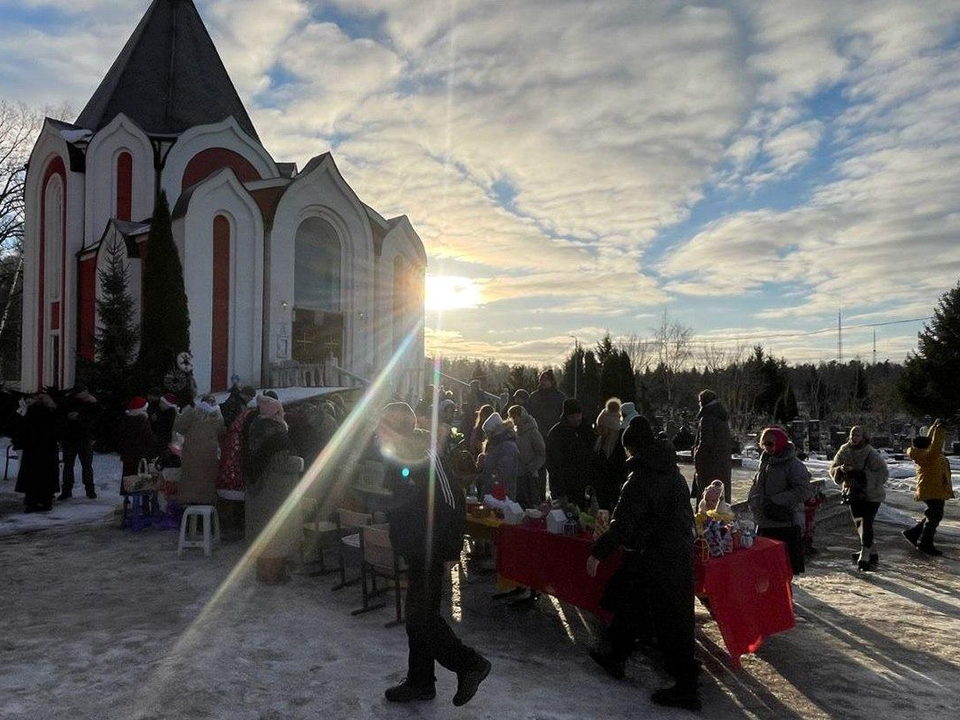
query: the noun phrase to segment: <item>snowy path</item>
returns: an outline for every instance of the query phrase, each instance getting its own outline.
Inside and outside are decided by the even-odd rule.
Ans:
[[[332,594],[333,578],[296,577],[288,586],[273,588],[258,586],[245,575],[201,617],[201,612],[240,555],[240,545],[227,543],[210,560],[198,555],[177,559],[173,532],[127,533],[101,524],[11,536],[0,541],[0,669],[0,716],[12,719],[68,717],[74,720],[113,718],[481,718],[577,720],[588,718],[691,717],[653,707],[646,697],[662,680],[654,664],[642,655],[630,662],[627,682],[615,683],[596,670],[587,656],[596,627],[574,609],[542,598],[534,611],[514,612],[489,599],[494,587],[489,576],[454,573],[455,604],[446,610],[463,638],[491,657],[495,670],[477,698],[463,709],[452,708],[453,677],[440,670],[437,701],[411,708],[386,705],[381,690],[403,676],[406,638],[402,629],[384,630],[389,608],[355,619],[348,612],[360,604],[356,586]],[[698,608],[698,639],[704,664],[705,718],[802,718],[951,718],[960,713],[956,682],[960,665],[960,543],[957,506],[951,506],[945,546],[952,558],[939,562],[915,554],[887,524],[878,531],[883,571],[867,577],[851,570],[852,532],[847,524],[817,540],[824,550],[796,586],[798,627],[768,641],[757,656],[745,657],[743,671],[730,670],[714,623]]]

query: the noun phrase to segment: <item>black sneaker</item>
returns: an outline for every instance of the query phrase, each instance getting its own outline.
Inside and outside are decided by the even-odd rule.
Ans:
[[[625,678],[625,663],[614,659],[609,655],[597,650],[591,650],[589,654],[592,659],[611,677],[617,680],[621,680]]]
[[[656,704],[661,706],[672,707],[694,711],[698,711],[702,709],[702,704],[699,693],[696,689],[687,689],[676,685],[672,687],[660,689],[652,693],[651,700]]]
[[[458,687],[453,699],[453,704],[458,707],[462,706],[469,702],[475,695],[480,685],[487,677],[491,671],[492,667],[490,662],[486,659],[481,657],[477,665],[472,669],[463,673],[458,673]]]
[[[86,488],[86,497],[89,499],[97,499],[97,495],[95,491],[94,487],[91,486]]]
[[[432,684],[423,686],[415,685],[406,680],[396,686],[388,688],[385,692],[386,701],[398,703],[420,701],[426,701],[434,699],[436,695],[435,686]]]
[[[68,500],[72,498],[72,491],[62,491],[57,498],[58,501],[63,501]]]

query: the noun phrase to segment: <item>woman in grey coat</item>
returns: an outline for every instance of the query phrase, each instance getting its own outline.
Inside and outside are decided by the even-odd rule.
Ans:
[[[517,443],[517,436],[512,422],[504,422],[499,413],[494,412],[484,423],[483,430],[487,437],[481,474],[479,483],[483,488],[478,488],[482,497],[491,493],[495,482],[499,480],[510,500],[517,500],[517,481],[520,470],[520,453]]]
[[[872,447],[862,428],[855,425],[850,431],[848,441],[838,451],[830,468],[830,473],[835,482],[843,487],[843,493],[847,500],[861,544],[859,553],[855,553],[859,571],[874,571],[879,561],[878,553],[874,548],[874,520],[885,497],[885,484],[889,475],[886,463],[876,449]]]
[[[536,421],[522,405],[515,405],[510,408],[508,414],[516,429],[520,464],[516,502],[526,508],[535,507],[545,500],[540,493],[539,473],[546,461],[545,441]]]
[[[757,526],[757,534],[786,543],[790,561],[795,575],[804,573],[804,559],[802,537],[802,526],[804,515],[803,504],[813,490],[810,473],[797,457],[796,450],[783,429],[770,427],[763,431],[760,440],[762,448],[759,468],[749,492],[748,503]]]

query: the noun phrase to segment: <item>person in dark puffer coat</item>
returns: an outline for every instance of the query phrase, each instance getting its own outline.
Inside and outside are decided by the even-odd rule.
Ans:
[[[20,452],[20,461],[15,490],[25,495],[24,509],[26,513],[51,511],[54,497],[60,488],[58,448],[55,419],[56,405],[48,394],[41,393],[21,401],[20,418],[15,426],[13,444]]]
[[[715,480],[721,480],[724,486],[724,500],[731,503],[732,481],[732,439],[728,423],[729,415],[713,391],[704,389],[699,396],[700,410],[698,414],[698,426],[693,451],[695,471],[692,496],[698,500],[704,489]]]
[[[593,448],[595,436],[590,424],[583,416],[581,404],[575,399],[569,398],[563,402],[563,414],[561,420],[552,427],[546,440],[546,463],[549,475],[550,497],[555,500],[563,497],[583,508],[586,487],[592,482],[591,474],[594,469],[594,459]]]
[[[663,652],[667,671],[675,681],[675,686],[653,692],[652,699],[657,704],[694,710],[701,708],[698,686],[699,665],[695,657],[694,590],[693,554],[694,522],[687,484],[677,466],[675,450],[668,440],[656,439],[647,418],[636,417],[624,432],[622,442],[627,454],[626,467],[628,475],[612,518],[609,530],[596,541],[587,564],[587,574],[595,576],[599,563],[621,547],[625,549],[623,564],[611,580],[603,600],[604,607],[613,611],[614,619],[607,633],[610,648],[608,652],[593,651],[590,656],[611,675],[619,679],[624,676],[624,664],[632,652],[636,640],[651,636],[655,624],[656,638]]]

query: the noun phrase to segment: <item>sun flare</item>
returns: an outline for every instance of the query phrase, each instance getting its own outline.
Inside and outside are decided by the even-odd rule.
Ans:
[[[458,309],[475,308],[481,304],[481,294],[479,285],[469,278],[452,276],[428,276],[426,280],[426,311],[445,311]]]

